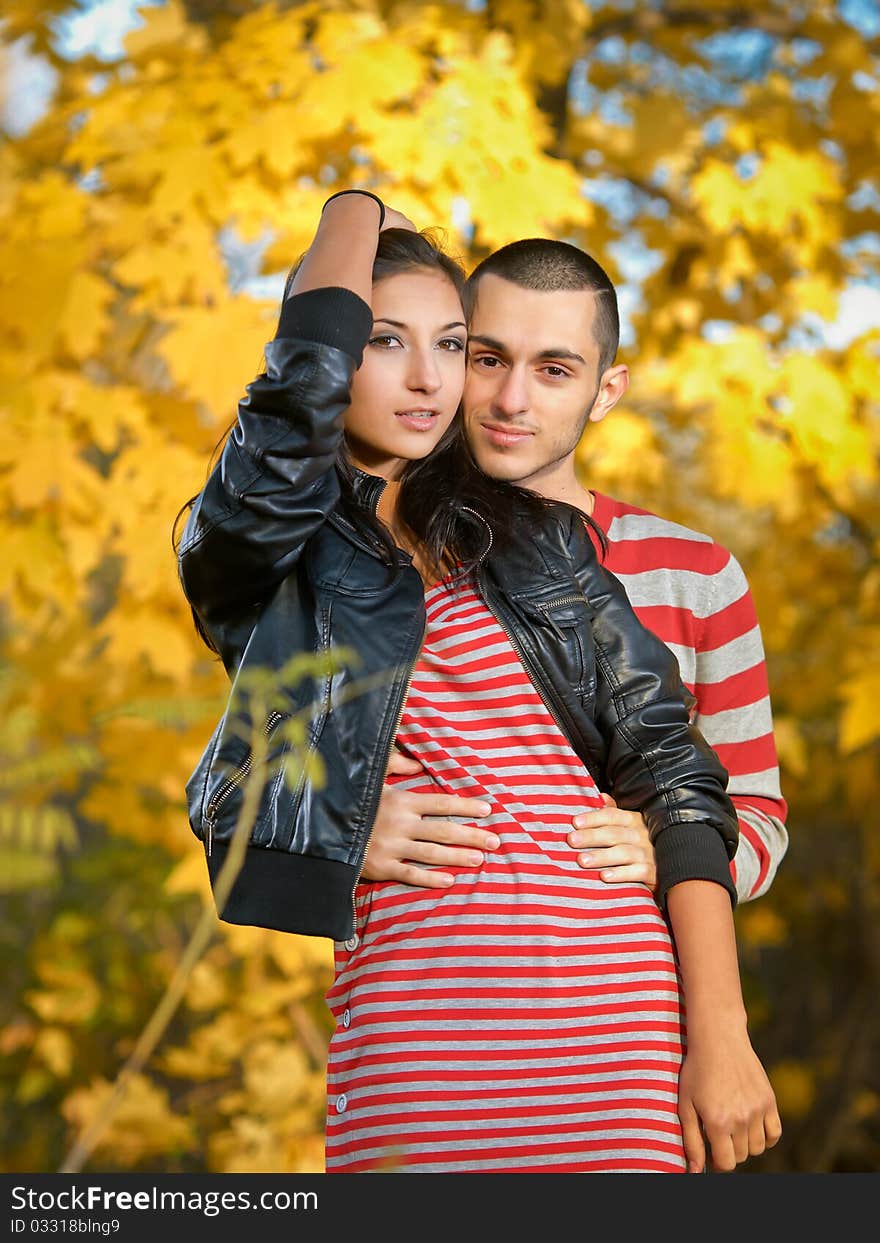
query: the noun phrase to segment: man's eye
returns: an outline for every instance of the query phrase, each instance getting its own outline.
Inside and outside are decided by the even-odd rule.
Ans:
[[[472,356],[471,360],[475,366],[476,365],[490,369],[492,369],[499,365],[499,360],[492,356]]]
[[[557,366],[551,365],[544,368],[545,374],[549,375],[552,378],[562,378],[567,377],[568,373],[566,370]]]

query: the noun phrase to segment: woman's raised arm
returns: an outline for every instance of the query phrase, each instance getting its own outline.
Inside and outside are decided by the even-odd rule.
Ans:
[[[265,347],[266,370],[248,385],[220,459],[189,513],[179,547],[179,573],[186,597],[213,638],[226,622],[263,600],[291,572],[308,538],[320,527],[338,500],[339,488],[334,466],[342,434],[343,414],[350,401],[350,386],[372,326],[370,304],[372,267],[385,209],[368,194],[352,193],[332,197],[325,205],[315,236],[286,292],[275,339]]]

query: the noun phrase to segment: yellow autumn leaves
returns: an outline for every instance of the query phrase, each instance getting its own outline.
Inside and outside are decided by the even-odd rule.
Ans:
[[[868,279],[877,263],[863,239],[878,223],[864,186],[877,170],[878,105],[870,49],[827,10],[771,4],[779,44],[772,69],[714,97],[687,78],[724,9],[710,2],[673,24],[646,7],[504,0],[492,5],[341,2],[254,6],[197,20],[177,1],[144,10],[119,65],[55,60],[61,84],[43,120],[0,150],[0,519],[3,523],[0,742],[7,771],[0,835],[7,885],[43,932],[15,956],[22,986],[0,1023],[20,1141],[14,1162],[47,1169],[96,1113],[179,954],[195,909],[208,899],[203,862],[187,825],[182,789],[226,696],[225,674],[197,640],[177,580],[171,533],[177,509],[202,486],[212,452],[272,336],[283,274],[307,245],[325,196],[342,185],[366,184],[422,226],[440,225],[466,263],[518,236],[559,235],[588,248],[623,285],[625,243],[653,256],[630,306],[632,384],[625,406],[585,436],[580,460],[587,482],[712,533],[745,562],[768,649],[784,784],[797,820],[846,832],[880,796],[876,656],[879,638],[877,333],[857,331],[838,349],[805,331],[809,312],[833,321],[846,283]],[[175,1029],[142,1074],[95,1159],[125,1168],[320,1169],[325,988],[330,968],[328,944],[225,927],[192,979]],[[20,2],[8,6],[7,38],[30,32],[50,52],[49,9]],[[743,925],[751,947],[783,945],[788,916],[768,913]],[[798,39],[816,44],[815,60],[799,67],[790,51]],[[802,80],[826,76],[825,104],[812,103]],[[270,277],[257,298],[245,277]],[[788,1079],[812,1100],[796,1067]]]

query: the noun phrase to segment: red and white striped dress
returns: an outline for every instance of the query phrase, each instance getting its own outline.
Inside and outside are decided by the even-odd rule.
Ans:
[[[335,978],[326,998],[336,1021],[327,1064],[326,1172],[397,1170],[412,1172],[681,1172],[686,1168],[676,1102],[683,1048],[683,1006],[669,931],[646,885],[609,885],[579,866],[566,838],[576,812],[601,804],[595,785],[534,688],[503,630],[474,590],[446,578],[426,593],[427,630],[401,719],[397,743],[425,766],[422,775],[398,780],[409,789],[487,799],[493,814],[479,823],[502,839],[480,868],[460,868],[450,889],[434,890],[387,882],[358,884],[356,937],[335,947]]]

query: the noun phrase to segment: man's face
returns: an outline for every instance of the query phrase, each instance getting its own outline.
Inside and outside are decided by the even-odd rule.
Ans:
[[[466,433],[477,463],[489,475],[551,495],[561,485],[574,483],[574,451],[588,420],[600,420],[626,389],[628,378],[626,366],[610,367],[599,377],[599,348],[592,332],[597,300],[590,291],[539,292],[522,288],[493,274],[482,277],[469,327],[468,361],[463,400]]]

